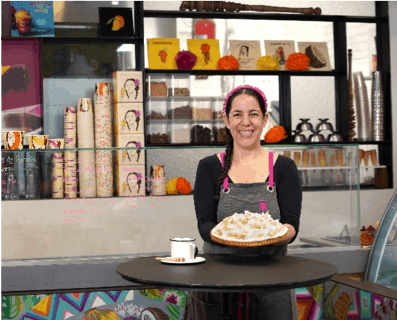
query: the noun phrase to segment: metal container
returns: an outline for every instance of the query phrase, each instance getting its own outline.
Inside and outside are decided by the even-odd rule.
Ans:
[[[381,79],[381,75],[379,71],[375,71],[372,75],[372,91],[371,98],[372,120],[372,133],[374,141],[384,141],[384,106],[383,91]]]
[[[315,130],[316,131],[333,131],[333,127],[331,123],[327,121],[330,119],[326,118],[323,118],[325,119],[319,119],[320,123],[317,124]]]
[[[293,142],[298,143],[306,143],[307,141],[307,139],[305,135],[300,132],[302,131],[296,130],[292,131],[295,133],[293,137],[292,136]]]
[[[369,105],[367,87],[365,83],[363,74],[360,70],[360,72],[355,72],[353,76],[354,78],[354,84],[355,106],[355,110],[357,122],[357,141],[368,141],[372,140],[372,135],[371,114]]]
[[[333,131],[333,133],[329,135],[328,134],[328,139],[326,139],[330,142],[342,142],[343,140],[342,136],[340,135],[339,131]]]
[[[325,141],[325,137],[317,131],[313,131],[313,135],[312,133],[309,137],[309,141],[312,143],[324,142]]]
[[[309,122],[307,122],[311,119],[307,118],[306,119],[300,118],[301,122],[301,123],[298,124],[296,130],[301,132],[302,131],[313,131],[313,125]]]

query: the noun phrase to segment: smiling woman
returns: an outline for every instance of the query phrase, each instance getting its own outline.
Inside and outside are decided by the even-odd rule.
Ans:
[[[227,96],[224,102],[223,117],[228,137],[226,152],[204,158],[199,162],[194,189],[194,200],[199,232],[205,242],[203,249],[205,254],[238,254],[267,255],[286,255],[287,244],[294,241],[298,232],[302,200],[302,191],[297,169],[294,161],[286,157],[274,154],[261,147],[260,138],[268,120],[266,96],[259,88],[247,85],[234,88]],[[236,246],[223,245],[213,241],[210,235],[215,226],[235,213],[243,213],[247,211],[260,214],[268,213],[272,219],[280,221],[288,231],[286,238],[268,245]],[[249,319],[297,319],[297,313],[295,292],[287,290],[267,293],[241,293],[233,296],[232,301],[234,315],[241,314],[244,305],[245,312],[249,312]],[[220,319],[221,312],[214,301],[220,301],[220,297],[213,293],[190,292],[187,300],[186,315],[185,319],[204,319],[201,315],[206,314],[206,319]]]

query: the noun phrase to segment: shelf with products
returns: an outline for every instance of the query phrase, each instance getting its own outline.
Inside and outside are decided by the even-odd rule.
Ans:
[[[149,146],[142,143],[142,146],[133,146],[116,148],[40,149],[2,150],[2,188],[3,200],[55,199],[127,197],[157,195],[165,195],[165,188],[162,194],[154,192],[152,181],[161,178],[164,184],[175,177],[184,177],[193,188],[198,163],[203,157],[224,151],[224,145],[187,145]],[[359,186],[385,188],[376,184],[377,175],[383,172],[376,173],[376,169],[385,169],[384,165],[378,163],[377,154],[372,154],[359,166],[360,153],[357,145],[322,145],[290,146],[276,145],[268,146],[268,150],[290,158],[297,164],[303,190],[312,191],[318,187],[322,190],[343,190]],[[153,176],[151,168],[159,165],[163,166],[163,175],[159,177]]]

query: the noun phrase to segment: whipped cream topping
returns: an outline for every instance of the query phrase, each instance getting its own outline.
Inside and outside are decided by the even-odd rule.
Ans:
[[[288,228],[280,223],[278,219],[274,220],[268,212],[264,213],[252,213],[246,210],[243,214],[236,213],[226,218],[221,222],[217,224],[215,228],[212,229],[211,234],[220,239],[230,241],[252,242],[257,241],[262,241],[276,238],[284,235],[288,230]]]

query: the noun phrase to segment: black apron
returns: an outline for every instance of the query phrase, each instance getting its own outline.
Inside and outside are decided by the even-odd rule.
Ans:
[[[220,194],[217,216],[218,223],[227,217],[236,213],[244,213],[245,209],[251,212],[264,212],[268,210],[273,219],[280,219],[281,217],[277,197],[277,191],[273,179],[273,153],[269,152],[269,181],[258,183],[234,183],[229,185],[227,176],[225,179]],[[238,320],[259,319],[264,320],[283,319],[287,320],[296,319],[298,315],[295,294],[295,290],[286,290],[282,291],[251,293],[245,297],[249,300],[249,306],[248,310],[242,310],[242,294],[232,294],[233,311],[234,317]],[[187,298],[186,313],[185,320],[193,320],[216,319],[220,318],[221,311],[220,304],[220,293],[200,292],[190,292]],[[236,247],[213,244],[205,242],[203,248],[204,254],[248,254],[271,255],[286,255],[287,245],[280,246],[270,245],[255,247]],[[222,168],[224,165],[224,153],[221,154]]]

